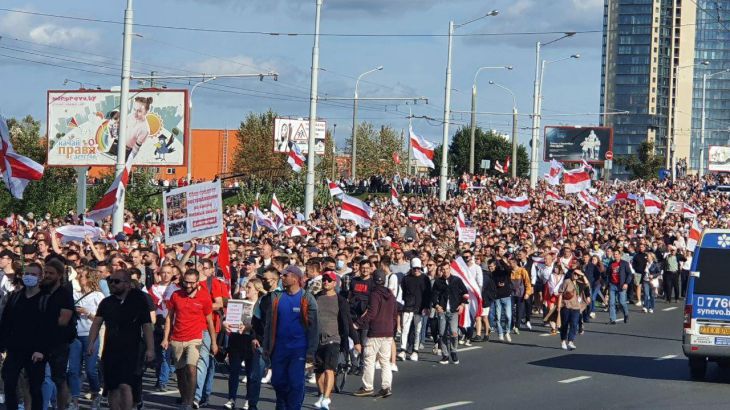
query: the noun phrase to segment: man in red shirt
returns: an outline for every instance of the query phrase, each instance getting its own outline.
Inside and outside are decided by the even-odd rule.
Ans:
[[[177,378],[183,406],[188,408],[192,405],[197,373],[197,364],[200,357],[200,347],[202,343],[203,331],[207,329],[212,338],[210,351],[215,354],[218,350],[212,316],[213,310],[211,299],[205,290],[201,288],[199,279],[201,274],[196,270],[190,269],[184,274],[181,284],[182,289],[175,292],[167,304],[168,314],[166,320],[163,340],[161,344],[164,350],[171,346],[171,356],[176,369]]]

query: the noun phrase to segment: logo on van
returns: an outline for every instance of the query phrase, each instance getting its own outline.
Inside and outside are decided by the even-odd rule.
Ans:
[[[722,234],[718,239],[718,245],[723,248],[730,246],[730,236],[726,234]]]

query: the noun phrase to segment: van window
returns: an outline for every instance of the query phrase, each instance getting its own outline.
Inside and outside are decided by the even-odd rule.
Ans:
[[[730,251],[721,249],[702,248],[700,252],[696,270],[700,272],[700,278],[695,278],[694,287],[694,293],[705,295],[717,295],[730,296]]]

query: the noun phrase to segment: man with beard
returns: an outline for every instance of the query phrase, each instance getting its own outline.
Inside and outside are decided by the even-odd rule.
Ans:
[[[200,273],[194,269],[190,269],[184,274],[180,284],[182,289],[173,294],[167,306],[168,310],[162,344],[163,349],[172,348],[171,354],[176,370],[178,385],[182,401],[183,408],[188,409],[192,407],[196,385],[197,373],[197,365],[200,358],[200,348],[202,344],[203,333],[206,329],[211,336],[211,346],[210,351],[214,356],[218,351],[213,320],[213,304],[210,296],[205,289],[200,287]]]
[[[153,330],[147,301],[142,291],[131,288],[131,274],[125,270],[116,270],[108,279],[111,295],[100,303],[90,330],[88,355],[96,354],[94,348],[101,326],[105,324],[104,346],[102,358],[105,391],[108,391],[110,408],[122,410],[131,409],[133,405],[132,387],[140,377],[138,363],[142,348],[144,351],[144,361],[149,362],[154,360]]]

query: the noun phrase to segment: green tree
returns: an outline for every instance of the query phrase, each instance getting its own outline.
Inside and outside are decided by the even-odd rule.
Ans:
[[[654,150],[654,142],[646,141],[641,143],[638,150],[635,155],[629,155],[617,157],[615,161],[618,166],[623,166],[632,173],[633,178],[638,178],[646,180],[658,177],[658,173],[664,164],[664,158],[655,155]]]
[[[265,113],[259,114],[250,112],[240,126],[237,135],[239,143],[234,159],[234,172],[241,173],[252,174],[263,170],[274,169],[287,170],[286,157],[284,154],[273,152],[273,143],[272,139],[274,123],[277,114],[271,110]],[[265,174],[263,178],[269,178]]]
[[[403,147],[403,138],[400,133],[389,127],[383,125],[378,132],[372,123],[365,122],[358,124],[357,139],[357,178],[367,178],[374,175],[381,175],[387,177],[391,177],[404,169],[405,158],[407,158],[407,153]],[[393,160],[394,153],[397,153],[401,161],[401,166],[397,165]],[[352,136],[347,141],[347,150],[352,153]]]
[[[475,172],[480,173],[479,165],[483,159],[491,161],[491,169],[487,170],[487,174],[493,175],[498,173],[494,170],[494,165],[497,160],[504,165],[506,158],[512,154],[512,142],[490,131],[485,132],[478,126],[475,130]],[[470,128],[462,127],[454,135],[449,146],[449,172],[458,175],[468,171],[469,165],[470,143]],[[523,145],[518,145],[517,152],[517,175],[524,178],[529,172],[529,161],[526,149]],[[435,167],[431,172],[432,176],[440,175],[442,145],[438,145],[434,153],[434,161]]]
[[[134,213],[144,212],[149,208],[162,208],[162,189],[153,183],[154,174],[149,168],[137,167],[132,168],[132,175],[126,188],[125,199],[125,209]],[[90,209],[100,200],[115,178],[114,169],[110,168],[99,178],[102,182],[89,188],[87,195],[87,205]]]

